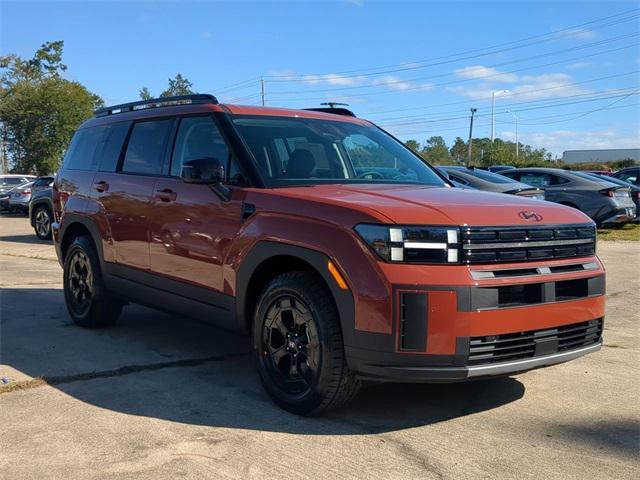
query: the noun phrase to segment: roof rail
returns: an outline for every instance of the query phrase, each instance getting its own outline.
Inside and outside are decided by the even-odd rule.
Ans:
[[[94,117],[99,117],[149,108],[154,108],[190,104],[217,104],[219,103],[215,96],[208,94],[193,94],[179,96],[165,97],[139,101],[110,106],[99,109],[94,112]]]
[[[338,115],[356,117],[356,115],[351,111],[345,108],[327,107],[318,107],[316,108],[305,108],[304,110],[321,112],[334,114]]]

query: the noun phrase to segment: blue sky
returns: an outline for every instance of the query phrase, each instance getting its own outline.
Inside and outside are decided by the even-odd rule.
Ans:
[[[637,2],[561,2],[557,1],[505,2],[403,2],[356,0],[316,2],[292,1],[285,2],[51,1],[1,1],[0,6],[0,52],[30,57],[43,41],[65,40],[64,62],[68,65],[67,78],[79,81],[110,103],[135,100],[142,85],[157,93],[166,87],[167,79],[180,72],[192,81],[197,91],[216,93],[221,100],[259,104],[259,78],[264,77],[267,105],[306,108],[328,100],[345,101],[359,115],[369,118],[403,139],[414,138],[421,142],[433,135],[442,135],[450,146],[456,136],[468,137],[469,107],[479,108],[474,136],[490,136],[491,93],[508,90],[496,96],[496,136],[515,140],[515,114],[519,121],[519,140],[537,147],[546,147],[560,156],[564,149],[639,147],[639,14]]]

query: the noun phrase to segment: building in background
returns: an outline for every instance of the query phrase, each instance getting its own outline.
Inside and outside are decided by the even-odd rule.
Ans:
[[[562,159],[564,163],[570,164],[592,162],[606,162],[630,159],[636,161],[640,161],[640,148],[632,148],[628,149],[610,149],[588,150],[570,150],[564,151]]]

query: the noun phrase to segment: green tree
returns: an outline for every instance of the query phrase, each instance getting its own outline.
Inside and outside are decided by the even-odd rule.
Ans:
[[[420,143],[415,140],[412,139],[405,141],[405,145],[412,150],[417,153],[420,151],[421,147]]]
[[[0,94],[0,121],[7,155],[12,166],[13,171],[43,175],[52,173],[58,168],[60,159],[74,132],[82,122],[93,114],[94,109],[102,105],[102,100],[79,83],[62,79],[61,74],[67,67],[61,63],[63,42],[50,42],[43,45],[30,60],[24,60],[15,55],[2,57],[0,65],[0,80],[2,87]]]
[[[147,87],[143,87],[139,92],[139,95],[142,100],[149,100],[153,98],[152,94],[151,93]]]
[[[196,93],[192,89],[193,83],[179,73],[172,79],[168,79],[168,87],[158,96],[162,98],[165,97],[189,95]],[[139,95],[142,100],[149,100],[155,98],[147,87],[143,87],[139,92]]]
[[[438,164],[449,163],[450,158],[449,154],[449,150],[443,137],[439,136],[433,136],[428,139],[424,148],[420,154],[429,162],[433,164]]]
[[[465,163],[467,158],[468,149],[467,145],[463,139],[457,136],[453,145],[450,150],[450,158],[456,162],[460,162]]]

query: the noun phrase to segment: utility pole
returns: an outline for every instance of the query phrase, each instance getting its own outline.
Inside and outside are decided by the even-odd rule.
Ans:
[[[471,166],[472,146],[473,124],[474,120],[474,115],[477,111],[476,107],[469,110],[471,111],[470,126],[468,145],[467,162],[467,167]]]
[[[262,78],[260,79],[261,87],[261,100],[262,106],[265,106],[265,94],[264,79]]]

